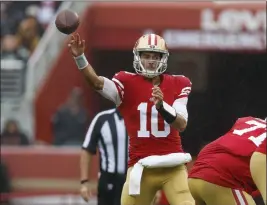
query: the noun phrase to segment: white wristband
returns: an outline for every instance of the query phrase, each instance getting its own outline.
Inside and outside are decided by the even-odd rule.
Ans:
[[[83,52],[83,54],[77,57],[74,57],[76,64],[79,70],[81,70],[88,66],[89,64],[84,54]]]

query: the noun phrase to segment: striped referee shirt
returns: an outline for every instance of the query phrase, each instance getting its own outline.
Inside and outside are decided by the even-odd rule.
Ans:
[[[100,171],[104,171],[110,173],[114,173],[125,174],[127,169],[128,151],[128,137],[123,118],[120,115],[117,109],[111,109],[98,113],[92,121],[87,132],[82,148],[86,150],[92,154],[96,154],[97,147],[100,154]]]

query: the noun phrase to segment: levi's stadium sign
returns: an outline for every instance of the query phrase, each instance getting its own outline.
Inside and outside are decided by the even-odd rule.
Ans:
[[[255,12],[253,12],[249,10],[241,10],[229,9],[221,11],[217,16],[214,11],[210,9],[204,9],[201,13],[201,25],[202,29],[211,31],[222,30],[228,31],[231,32],[243,32],[241,31],[256,32],[265,31],[266,29],[266,10],[259,10]]]
[[[220,50],[251,50],[266,51],[266,11],[265,9],[254,11],[246,9],[226,9],[219,11],[215,11],[212,9],[203,9],[200,13],[200,29],[190,30],[166,30],[163,32],[163,36],[166,40],[169,48],[186,48]]]

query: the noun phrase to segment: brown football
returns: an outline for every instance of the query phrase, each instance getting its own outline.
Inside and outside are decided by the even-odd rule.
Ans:
[[[58,30],[63,33],[66,34],[70,34],[74,32],[75,32],[78,27],[80,22],[79,21],[79,17],[77,13],[70,10],[63,10],[59,12],[56,17],[55,24]]]

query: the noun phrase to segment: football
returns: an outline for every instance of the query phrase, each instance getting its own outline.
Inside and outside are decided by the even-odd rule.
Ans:
[[[55,24],[58,30],[63,33],[66,34],[70,34],[74,32],[75,32],[78,27],[80,22],[79,21],[79,17],[77,13],[70,10],[63,10],[59,12],[56,17]]]

